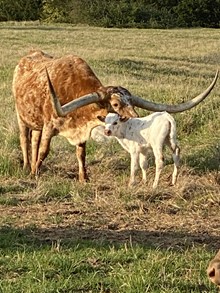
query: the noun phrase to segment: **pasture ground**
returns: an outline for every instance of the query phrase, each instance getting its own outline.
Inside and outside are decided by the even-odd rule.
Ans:
[[[0,76],[1,102],[0,133],[0,292],[98,292],[121,293],[148,292],[157,293],[217,292],[206,276],[206,269],[209,261],[220,247],[219,225],[220,187],[219,167],[220,151],[219,81],[209,98],[197,107],[189,111],[174,115],[177,122],[178,138],[181,149],[181,164],[179,177],[176,187],[169,187],[169,176],[172,171],[172,163],[168,152],[166,155],[166,166],[162,174],[159,188],[155,192],[151,190],[154,174],[154,166],[151,158],[148,172],[149,182],[144,186],[140,184],[131,189],[126,186],[129,176],[129,156],[116,142],[100,143],[89,141],[87,150],[88,158],[87,162],[90,179],[90,183],[82,184],[77,182],[77,164],[73,147],[60,137],[55,137],[52,142],[51,151],[43,166],[41,177],[37,181],[23,173],[21,166],[22,161],[14,103],[11,91],[11,86],[13,71],[19,59],[31,49],[41,49],[55,56],[73,53],[79,55],[88,62],[105,85],[121,85],[128,88],[132,93],[158,102],[179,103],[195,96],[209,85],[220,63],[220,46],[219,31],[212,29],[161,30],[109,29],[61,25],[45,25],[37,23],[1,23],[0,28],[1,41]],[[140,115],[145,115],[145,111],[139,110]]]

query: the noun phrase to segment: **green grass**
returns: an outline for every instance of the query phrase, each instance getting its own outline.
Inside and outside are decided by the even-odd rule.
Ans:
[[[208,259],[207,253],[205,255],[201,246],[200,248],[190,247],[183,251],[180,246],[178,250],[159,248],[154,248],[137,244],[133,244],[131,241],[123,245],[100,243],[96,243],[88,241],[75,242],[49,241],[38,241],[29,238],[30,231],[24,231],[14,230],[9,227],[3,227],[1,231],[1,248],[5,253],[0,255],[0,266],[1,276],[0,287],[3,292],[99,292],[213,292],[211,287],[203,282],[206,278],[204,271],[201,270],[205,265]]]
[[[53,138],[50,153],[43,166],[41,175],[37,180],[24,173],[21,166],[22,161],[14,102],[11,90],[13,71],[19,59],[34,48],[43,50],[54,56],[74,53],[80,56],[88,62],[104,85],[120,85],[127,88],[134,94],[150,100],[166,103],[179,103],[195,96],[201,92],[209,85],[220,63],[220,44],[219,31],[212,29],[151,30],[137,29],[108,29],[83,26],[57,25],[42,25],[38,23],[0,23],[1,44],[0,51],[0,87],[1,91],[0,144],[0,292],[8,293],[15,292],[35,293],[42,292],[142,293],[213,292],[217,290],[206,277],[206,269],[209,261],[219,247],[219,169],[220,155],[219,148],[220,134],[219,95],[219,81],[209,97],[197,107],[188,111],[174,115],[177,122],[178,139],[181,147],[181,164],[179,177],[176,187],[170,187],[168,183],[172,168],[170,156],[166,153],[166,166],[162,174],[159,188],[153,192],[151,188],[155,171],[152,157],[147,173],[149,180],[144,186],[140,184],[131,189],[127,187],[129,176],[129,155],[115,142],[101,144],[90,140],[87,149],[87,160],[90,182],[82,184],[77,181],[78,167],[74,148],[67,141],[60,137]],[[138,109],[139,115],[145,115],[149,112]]]

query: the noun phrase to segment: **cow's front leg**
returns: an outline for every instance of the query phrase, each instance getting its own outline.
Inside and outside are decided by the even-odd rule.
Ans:
[[[76,146],[76,154],[78,162],[79,170],[79,181],[82,182],[87,181],[88,179],[88,178],[86,170],[85,162],[86,158],[86,142],[81,144],[80,144]]]
[[[41,167],[42,163],[47,156],[49,152],[51,139],[54,135],[54,130],[52,126],[50,125],[46,125],[45,127],[44,125],[42,132],[41,131],[41,136],[39,146],[37,160],[35,167],[35,169],[33,165],[32,174],[38,175],[40,167]],[[37,131],[36,134],[36,139],[37,137]],[[38,134],[40,135],[40,131]]]
[[[35,174],[36,167],[36,163],[38,158],[38,154],[41,138],[41,131],[33,130],[32,129],[31,142],[31,173],[34,174]]]
[[[21,120],[19,115],[17,115],[19,128],[20,132],[20,144],[23,156],[23,168],[25,171],[29,171],[30,169],[29,151],[30,145],[30,136],[29,138],[30,131],[29,129],[23,121]]]

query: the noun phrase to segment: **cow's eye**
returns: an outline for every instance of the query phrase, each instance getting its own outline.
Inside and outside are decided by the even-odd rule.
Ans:
[[[117,122],[114,122],[113,125],[117,125]]]
[[[114,103],[116,104],[113,104],[114,107],[118,107],[118,103]]]

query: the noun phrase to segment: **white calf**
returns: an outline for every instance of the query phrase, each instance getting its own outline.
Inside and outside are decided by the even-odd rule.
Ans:
[[[168,145],[172,152],[174,163],[174,170],[172,176],[172,185],[176,184],[179,162],[179,154],[180,150],[176,141],[176,124],[174,118],[166,112],[156,112],[143,118],[123,118],[116,114],[111,113],[104,117],[97,116],[101,121],[105,122],[105,134],[108,136],[115,136],[124,149],[130,153],[131,159],[131,165],[129,186],[135,184],[135,174],[140,165],[142,172],[142,181],[146,183],[147,155],[148,149],[152,148],[155,159],[156,169],[155,177],[153,185],[153,188],[157,187],[161,170],[162,172],[164,158],[163,157],[163,146]]]

